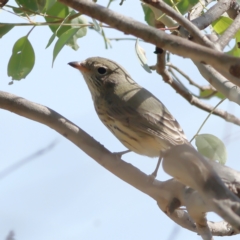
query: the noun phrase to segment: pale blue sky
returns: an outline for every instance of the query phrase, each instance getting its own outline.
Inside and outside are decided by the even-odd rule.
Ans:
[[[111,174],[86,155],[73,144],[48,127],[21,117],[9,112],[0,110],[0,171],[28,156],[57,139],[58,143],[54,149],[39,157],[0,181],[0,239],[4,239],[10,230],[15,230],[16,240],[104,240],[108,239],[121,240],[137,240],[156,239],[167,240],[173,229],[177,230],[173,239],[179,240],[188,239],[201,239],[197,234],[184,229],[173,228],[177,225],[169,219],[158,208],[156,202]],[[121,64],[139,84],[151,91],[165,104],[181,125],[189,139],[194,135],[205,118],[208,114],[192,106],[179,95],[155,73],[149,74],[143,70],[137,59],[134,48],[135,41],[124,41],[112,42],[113,49],[105,50],[102,37],[93,30],[89,30],[87,36],[78,40],[79,50],[75,52],[68,47],[64,47],[51,68],[53,45],[45,50],[48,40],[52,34],[48,27],[36,27],[29,37],[35,51],[36,61],[34,69],[26,78],[9,86],[10,79],[7,75],[7,66],[14,42],[29,31],[29,27],[16,27],[0,40],[0,49],[1,53],[0,64],[0,89],[9,92],[32,101],[48,106],[61,114],[82,128],[111,151],[115,152],[125,150],[123,146],[105,127],[98,118],[95,112],[90,94],[80,73],[66,63],[73,61],[83,60],[89,57],[98,56],[109,58]],[[227,143],[228,157],[227,165],[239,170],[239,159],[240,151],[238,142],[240,132],[238,127],[228,123],[217,117],[212,116],[204,127],[201,133],[212,133]],[[143,21],[143,14],[139,1],[126,1],[121,8],[117,1],[112,3],[111,8],[121,13]],[[128,161],[148,174],[152,172],[156,164],[156,160],[130,153],[123,156],[124,160]],[[180,57],[172,57],[172,62],[182,68],[196,81],[203,84],[207,84],[198,73],[191,61]],[[155,64],[154,46],[144,43],[140,43],[146,52],[150,64]],[[25,22],[1,10],[0,22]],[[238,105],[226,101],[220,107],[239,115]],[[107,37],[126,37],[121,33],[114,30],[106,30]],[[170,178],[161,169],[157,178],[162,180]],[[210,214],[210,220],[219,219],[214,214]],[[216,99],[211,100],[211,104],[215,104],[220,100]],[[106,5],[108,1],[99,1],[99,3]],[[230,239],[239,239],[238,235]]]

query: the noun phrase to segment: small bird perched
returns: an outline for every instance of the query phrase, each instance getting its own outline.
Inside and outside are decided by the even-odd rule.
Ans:
[[[136,153],[150,157],[159,157],[161,152],[174,145],[179,145],[188,142],[179,124],[162,103],[152,94],[147,90],[136,83],[130,76],[125,69],[115,62],[111,60],[99,57],[91,57],[82,62],[70,62],[69,65],[80,70],[84,78],[91,93],[95,108],[99,118],[103,123],[121,142],[125,146],[130,150]],[[153,175],[156,175],[160,162],[160,158]]]

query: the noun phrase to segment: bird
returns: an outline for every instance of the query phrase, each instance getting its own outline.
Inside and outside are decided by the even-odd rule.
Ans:
[[[112,60],[100,57],[92,57],[82,61],[70,62],[69,65],[79,70],[83,76],[90,91],[96,112],[102,122],[128,150],[123,153],[132,151],[138,154],[150,157],[159,157],[158,163],[152,175],[155,179],[161,160],[161,152],[166,150],[172,146],[189,143],[182,129],[177,121],[167,109],[161,101],[150,92],[135,82],[124,68]]]

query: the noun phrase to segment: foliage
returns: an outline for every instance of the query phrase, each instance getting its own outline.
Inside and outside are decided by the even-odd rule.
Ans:
[[[24,25],[36,27],[43,24],[47,24],[53,33],[46,45],[46,48],[51,45],[55,38],[59,38],[55,45],[53,55],[53,63],[64,45],[70,46],[73,50],[77,50],[79,47],[76,40],[87,35],[87,27],[95,30],[103,36],[104,38],[106,48],[108,47],[109,43],[101,26],[97,21],[93,19],[92,22],[88,22],[85,17],[78,13],[77,13],[72,9],[54,0],[38,0],[34,1],[22,0],[16,0],[17,7],[9,5],[5,5],[5,8],[10,8],[16,15],[24,17],[29,20],[29,24],[0,23],[0,39],[2,37],[15,27]],[[26,77],[31,71],[34,65],[34,50],[30,42],[26,40],[31,61],[26,61],[18,68],[14,70],[10,67],[13,62],[17,62],[20,57],[16,54],[12,55],[10,60],[8,73],[12,78],[14,80],[20,80]],[[171,6],[177,11],[183,14],[187,13],[194,5],[198,3],[198,0],[166,0],[165,2]],[[232,23],[232,19],[225,17],[221,17],[212,24],[212,25],[216,33],[221,35],[230,25]],[[157,12],[153,11],[149,6],[142,4],[143,8],[145,20],[149,25],[154,26],[154,22],[156,18],[164,18],[163,14],[156,16]],[[147,72],[152,72],[147,65],[146,57],[137,41],[136,46],[136,52],[141,64]],[[238,47],[238,43],[240,39],[240,30],[235,36],[236,45],[227,53],[234,56],[240,56],[240,51]],[[35,22],[31,17],[37,16],[43,16],[44,22]],[[200,95],[204,95],[206,93],[200,93]],[[24,54],[26,50],[21,53]],[[16,46],[17,42],[13,45]],[[171,27],[170,25],[165,27]],[[13,48],[13,52],[14,54],[14,46]]]
[[[196,145],[199,152],[204,156],[211,160],[219,161],[221,164],[225,164],[227,159],[227,152],[223,142],[220,139],[213,135],[209,134],[200,134],[195,137]]]
[[[87,26],[90,26],[85,17],[78,13],[77,13],[72,9],[54,0],[39,1],[16,0],[17,7],[6,5],[5,7],[11,8],[16,15],[22,16],[29,20],[29,24],[24,24],[0,23],[0,38],[2,37],[15,27],[20,26],[33,26],[27,35],[17,40],[13,47],[12,54],[8,66],[8,75],[12,77],[12,80],[20,80],[26,77],[30,73],[34,66],[35,60],[35,56],[34,49],[29,41],[28,37],[32,30],[34,30],[36,26],[47,24],[53,33],[46,45],[46,48],[50,46],[56,37],[59,38],[55,44],[53,52],[53,63],[57,56],[65,44],[69,46],[76,51],[79,47],[76,40],[87,34]],[[39,23],[34,21],[31,17],[37,16],[41,16],[46,21]]]
[[[48,25],[53,34],[46,42],[46,49],[57,39],[54,46],[52,64],[53,64],[61,50],[66,45],[76,51],[79,47],[76,40],[87,35],[87,29],[89,28],[94,30],[102,36],[104,40],[106,49],[111,44],[106,36],[103,24],[98,22],[94,19],[90,22],[83,16],[72,9],[54,0],[37,0],[33,1],[25,0],[15,0],[17,7],[5,4],[4,8],[11,9],[14,14],[23,17],[29,21],[29,23],[0,23],[0,39],[15,27],[22,26],[32,26],[32,28],[26,36],[21,36],[15,43],[12,50],[12,54],[9,60],[8,67],[8,75],[12,77],[12,80],[20,80],[26,77],[33,69],[35,62],[35,56],[34,49],[28,37],[31,32],[41,25]],[[205,156],[214,160],[218,160],[222,163],[225,163],[227,154],[223,143],[215,137],[208,134],[204,134],[196,136],[196,144],[199,151]],[[156,19],[163,21],[166,27],[172,27],[178,24],[171,21],[160,11],[143,3],[142,5],[145,21],[151,26],[155,26]],[[193,6],[197,4],[200,0],[165,0],[165,2],[182,15],[190,11]],[[232,24],[233,20],[226,16],[222,16],[212,23],[212,28],[218,35],[222,35],[229,27]],[[139,39],[136,39],[135,50],[138,58],[142,66],[147,72],[151,73],[151,70],[147,63],[146,55],[144,50],[139,44]],[[221,99],[224,98],[223,94],[211,88],[203,90],[199,88],[199,97],[208,99],[215,96]],[[234,35],[235,44],[233,48],[227,52],[230,55],[240,57],[239,45],[240,39],[240,30]],[[43,22],[35,22],[33,18],[36,16],[42,17]],[[108,7],[109,7],[112,1],[109,1]]]

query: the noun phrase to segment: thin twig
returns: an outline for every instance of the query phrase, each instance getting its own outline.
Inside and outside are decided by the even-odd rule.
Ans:
[[[33,26],[27,34],[26,36],[27,38],[36,26]]]
[[[106,8],[109,8],[111,4],[114,0],[109,0],[108,4],[107,4]]]
[[[208,99],[214,96],[215,94],[216,96],[217,91],[212,91],[211,93],[205,96],[196,96],[200,99]]]
[[[132,41],[130,40],[136,41],[136,38],[108,38],[108,40],[113,41],[118,41],[127,40],[130,41],[128,40]],[[140,38],[139,41],[142,41]]]
[[[194,19],[202,15],[203,9],[207,7],[206,6],[212,2],[212,1],[216,1],[214,0],[199,0],[199,2],[194,6],[193,7],[190,11],[189,17],[188,19],[192,21]]]
[[[199,128],[197,132],[192,138],[190,141],[191,143],[194,139],[199,133],[204,125],[211,115],[212,113],[213,115],[214,110],[217,109],[218,106],[225,100],[227,99],[225,98],[219,101],[219,102],[212,110],[208,115]]]
[[[193,24],[187,19],[185,18],[180,14],[168,5],[162,1],[150,0],[143,0],[143,2],[152,6],[158,9],[159,9],[175,20],[182,26],[187,29],[191,37],[195,38],[196,42],[205,46],[207,46],[214,47],[213,43]]]
[[[9,5],[5,5],[5,7],[12,8],[10,9],[20,10],[31,13],[37,15],[44,17],[52,18],[62,20],[65,19],[60,17],[48,15],[45,13],[44,14],[42,13],[36,12],[26,8],[22,7],[17,7]]]
[[[167,66],[172,68],[182,75],[187,81],[188,79],[189,84],[194,86],[203,91],[206,90],[207,90],[207,86],[202,86],[193,81],[189,76],[176,66],[171,63],[172,62],[167,62],[166,64]],[[208,89],[213,89],[210,87],[208,87]]]
[[[211,113],[222,118],[226,121],[233,123],[239,126],[240,126],[240,119],[233,115],[234,114],[229,113],[226,111],[218,109],[214,109],[214,107],[203,102],[197,97],[190,93],[188,89],[180,82],[177,81],[173,79],[167,70],[165,70],[163,75],[162,73],[163,80],[167,83],[178,93],[190,103],[190,104],[195,106],[207,112],[213,112]]]
[[[27,19],[21,16],[20,15],[10,11],[3,8],[0,9],[2,10],[9,13],[21,18],[27,21]]]
[[[10,26],[46,26],[57,25],[57,26],[61,24],[62,23],[62,19],[61,21],[51,22],[39,22],[23,23],[4,23],[0,22],[0,27],[3,26],[7,26],[5,25]],[[92,24],[75,24],[69,23],[65,23],[61,26],[74,26],[91,27],[94,25]],[[102,26],[105,27],[110,27],[108,26]]]
[[[42,156],[43,155],[51,150],[57,145],[58,141],[56,140],[55,140],[49,144],[45,147],[39,150],[27,157],[23,159],[18,161],[5,169],[4,170],[0,172],[0,180],[1,180],[20,168],[38,157]]]
[[[199,96],[190,91],[189,89],[185,87],[185,86],[182,82],[177,76],[171,68],[168,69],[168,70],[172,75],[176,81],[180,83],[180,86],[181,84],[183,88],[193,96],[199,99],[207,99],[213,96],[218,92],[213,90],[212,90],[211,86],[203,86],[203,88],[206,87],[205,91],[206,90],[210,89],[214,92],[212,92],[208,95],[203,97],[204,96]]]
[[[231,7],[231,1],[227,0],[220,0],[215,4],[206,12],[200,16],[191,21],[198,29],[202,30],[212,24],[212,22],[216,20]]]

